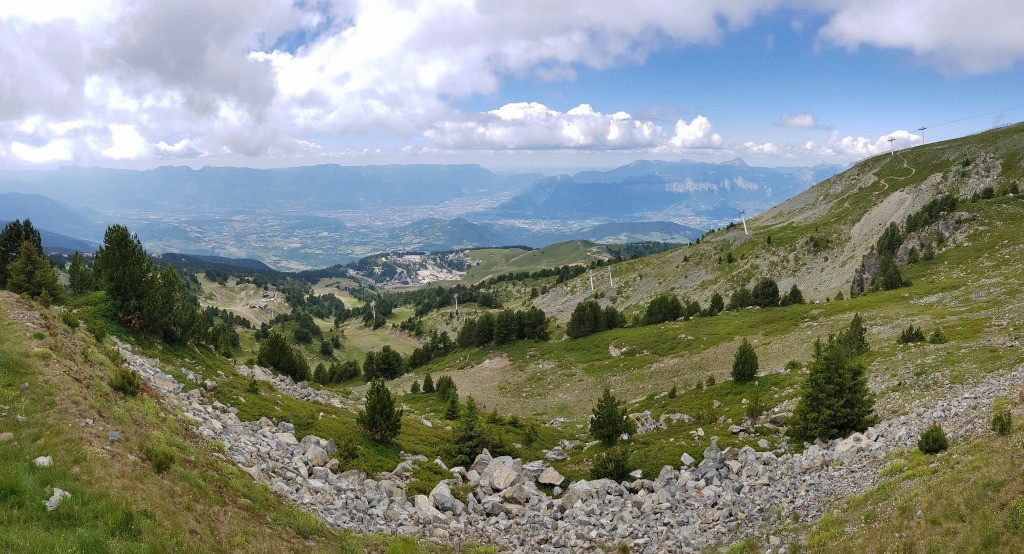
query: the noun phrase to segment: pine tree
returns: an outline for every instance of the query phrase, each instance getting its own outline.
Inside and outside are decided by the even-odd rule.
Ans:
[[[508,309],[499,312],[495,322],[493,338],[496,345],[502,345],[514,342],[518,337],[518,330],[519,328],[516,313]]]
[[[894,261],[892,256],[885,256],[882,260],[879,271],[879,275],[877,277],[879,284],[883,290],[894,290],[906,285],[899,270]]]
[[[371,438],[378,442],[387,442],[398,436],[401,428],[402,408],[397,408],[395,399],[388,390],[383,381],[378,379],[372,382],[366,396],[365,409],[359,411],[357,415],[357,424],[368,433]]]
[[[627,410],[610,392],[609,388],[605,387],[603,394],[593,410],[590,422],[590,430],[595,439],[599,440],[608,446],[613,446],[622,434],[635,434],[635,425],[628,417]]]
[[[862,365],[850,363],[845,346],[833,336],[823,345],[819,339],[815,344],[815,358],[810,366],[808,375],[801,387],[801,396],[789,422],[788,434],[795,439],[811,441],[817,438],[827,440],[844,436],[854,431],[864,431],[871,423],[874,400],[867,386],[867,379]]]
[[[61,287],[58,280],[57,273],[48,260],[41,256],[38,250],[32,242],[27,240],[22,243],[15,261],[10,264],[8,286],[11,291],[20,294],[27,294],[33,298],[38,298],[45,291],[51,302],[59,302],[62,296]]]
[[[421,392],[421,388],[420,383],[418,380],[416,380],[412,382],[410,389],[410,393],[413,394],[417,394]]]
[[[434,383],[432,377],[429,372],[424,377],[422,389],[424,393],[431,393],[435,392],[435,388]]]
[[[448,420],[457,420],[459,417],[459,404],[457,396],[453,396],[449,398],[444,414],[444,418]]]
[[[19,220],[8,222],[0,233],[0,288],[7,288],[11,265],[15,262],[19,255],[23,243],[27,241],[36,249],[40,257],[43,257],[40,234],[27,218],[23,223]]]
[[[843,345],[848,356],[856,356],[865,353],[869,350],[869,345],[866,339],[866,328],[859,313],[853,317],[848,328],[839,335],[837,340]]]
[[[291,377],[296,382],[307,380],[310,372],[308,364],[299,352],[295,351],[279,333],[273,332],[261,343],[256,362],[261,366],[271,368]]]
[[[717,292],[712,295],[707,310],[707,314],[710,316],[714,316],[724,311],[725,307],[724,299],[720,293]]]
[[[752,303],[763,308],[778,306],[780,302],[780,293],[777,283],[773,280],[769,278],[762,278],[754,287],[751,293],[752,297]]]
[[[137,235],[132,235],[124,225],[112,225],[106,231],[103,245],[97,252],[94,264],[94,270],[98,281],[121,318],[134,326],[138,326],[146,301],[152,264]]]
[[[475,335],[474,346],[481,347],[486,346],[495,340],[495,317],[489,312],[485,312],[476,322],[476,331]]]
[[[85,264],[82,254],[76,250],[68,267],[69,279],[69,287],[71,291],[76,294],[80,294],[92,291],[95,287],[92,268]]]
[[[550,339],[550,333],[548,329],[547,317],[544,311],[536,307],[532,307],[526,311],[524,324],[525,330],[525,338],[540,341],[546,341]]]
[[[579,303],[575,308],[567,325],[567,333],[569,337],[574,339],[583,337],[603,330],[607,328],[604,320],[604,312],[597,301],[592,300]]]
[[[458,398],[458,390],[456,385],[451,377],[445,374],[438,379],[435,385],[435,389],[439,398],[444,402],[448,402],[453,398],[457,400]]]
[[[668,321],[673,321],[677,319],[682,315],[683,307],[679,300],[676,296],[669,293],[663,293],[651,300],[646,309],[644,317],[644,324],[649,325],[656,324]]]
[[[753,347],[745,338],[736,352],[732,369],[732,376],[735,382],[746,382],[750,381],[755,377],[759,367],[758,359]]]
[[[476,456],[487,446],[486,437],[480,415],[479,407],[472,396],[467,396],[466,405],[461,417],[454,426],[449,444],[446,450],[448,460],[453,467],[458,466],[469,467],[473,462]]]

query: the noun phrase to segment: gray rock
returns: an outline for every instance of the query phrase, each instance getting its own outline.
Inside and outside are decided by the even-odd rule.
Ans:
[[[464,504],[453,496],[448,485],[444,482],[440,482],[434,487],[429,496],[431,504],[439,510],[443,512],[451,513],[456,515],[462,513],[465,508]]]
[[[9,432],[3,432],[5,433],[0,433],[0,443],[10,441],[14,439],[14,437],[13,433]]]
[[[568,459],[569,457],[564,451],[561,446],[556,446],[545,453],[545,459],[552,461],[560,461]]]
[[[108,440],[111,442],[115,442],[119,440],[120,436],[119,432],[115,431],[110,431],[108,434]]]
[[[692,466],[695,462],[696,460],[691,456],[687,453],[684,452],[681,457],[681,461],[684,465],[688,466]]]
[[[556,487],[560,486],[565,482],[566,478],[553,467],[548,467],[538,477],[537,481],[542,484]]]
[[[325,465],[330,461],[330,457],[324,449],[317,445],[311,445],[306,452],[305,456],[308,463],[313,466],[321,467]]]
[[[45,507],[47,512],[53,511],[59,507],[65,498],[70,498],[72,494],[59,488],[54,488],[51,496],[45,503]]]
[[[53,462],[51,456],[42,456],[35,459],[34,458],[34,462],[37,467],[48,468],[52,466]]]

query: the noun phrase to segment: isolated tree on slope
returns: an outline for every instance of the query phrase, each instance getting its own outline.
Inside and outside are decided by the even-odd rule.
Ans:
[[[867,386],[867,379],[862,365],[850,363],[845,346],[833,336],[824,345],[819,339],[815,344],[815,358],[809,369],[809,373],[801,388],[801,396],[789,422],[788,435],[795,439],[809,441],[819,438],[825,440],[842,437],[854,431],[863,431],[871,424],[874,400]]]
[[[610,392],[609,388],[605,387],[603,394],[594,409],[590,424],[591,433],[595,439],[599,440],[608,446],[613,446],[622,434],[635,434],[635,425],[628,417],[627,410]]]
[[[848,328],[838,336],[837,340],[842,343],[848,356],[856,356],[865,353],[869,350],[869,345],[866,339],[866,329],[859,313],[853,317]]]
[[[735,382],[747,382],[751,380],[755,377],[759,367],[758,359],[753,347],[745,338],[736,352],[732,369],[732,376]]]
[[[390,393],[382,380],[377,379],[372,382],[366,396],[365,409],[359,411],[357,415],[357,424],[368,433],[371,438],[378,442],[387,442],[397,437],[401,429],[401,420],[404,409],[395,407],[395,399]]]
[[[103,246],[97,251],[94,267],[97,279],[122,319],[134,321],[140,317],[144,309],[148,285],[148,277],[152,270],[152,264],[137,235],[132,235],[124,225],[113,225],[106,229]]]
[[[481,421],[479,408],[472,396],[467,396],[466,405],[461,417],[455,425],[447,449],[448,458],[452,467],[458,466],[469,467],[473,462],[476,456],[487,446],[485,432]]]

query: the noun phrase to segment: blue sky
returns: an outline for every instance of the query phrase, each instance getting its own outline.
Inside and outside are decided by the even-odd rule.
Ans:
[[[890,135],[900,148],[922,143],[921,125],[929,142],[1024,119],[1020,59],[1024,57],[1024,34],[1017,28],[1024,10],[1014,1],[874,0],[775,0],[710,3],[699,0],[624,2],[508,2],[460,0],[408,1],[162,0],[80,2],[43,0],[0,7],[0,105],[0,168],[31,168],[73,164],[127,167],[230,165],[262,167],[324,163],[478,163],[498,170],[557,170],[616,165],[638,159],[744,159],[756,165],[844,164],[887,149]],[[1011,107],[1015,109],[949,124],[944,123]]]

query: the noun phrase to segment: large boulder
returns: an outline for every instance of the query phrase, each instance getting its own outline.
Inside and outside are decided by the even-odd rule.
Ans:
[[[521,480],[522,467],[520,463],[508,456],[502,456],[492,460],[481,474],[480,483],[481,486],[486,485],[495,491],[501,491],[517,483]]]
[[[429,495],[430,503],[439,510],[457,515],[461,513],[466,508],[464,504],[453,496],[449,487],[445,482],[440,482],[434,488]]]
[[[565,482],[566,478],[553,467],[548,467],[538,476],[538,482],[545,485],[553,486],[560,486]]]
[[[492,456],[486,448],[475,459],[473,463],[470,467],[471,470],[475,470],[479,474],[483,474],[486,469],[492,460]]]
[[[321,467],[326,465],[330,461],[330,457],[324,449],[319,446],[314,444],[314,445],[309,446],[305,454],[306,459],[309,464],[316,467]]]

